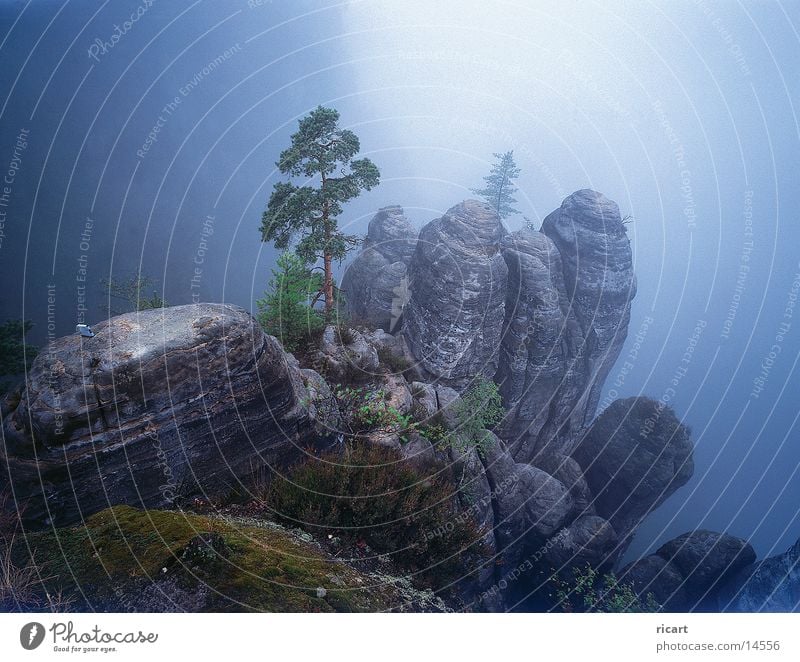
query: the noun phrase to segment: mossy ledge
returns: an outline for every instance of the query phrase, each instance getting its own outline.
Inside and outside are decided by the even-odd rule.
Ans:
[[[445,605],[429,592],[414,589],[407,580],[376,573],[362,572],[329,555],[308,535],[268,522],[158,510],[140,510],[127,506],[117,506],[93,515],[81,526],[34,533],[17,539],[14,552],[20,562],[28,562],[32,554],[44,578],[43,591],[70,596],[73,611],[265,611],[269,612],[442,611]]]

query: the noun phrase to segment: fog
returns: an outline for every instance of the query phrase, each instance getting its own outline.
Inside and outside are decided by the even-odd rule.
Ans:
[[[340,223],[360,234],[377,207],[399,203],[419,226],[468,196],[488,170],[493,153],[512,149],[520,169],[518,208],[537,223],[575,189],[601,190],[634,219],[629,227],[638,279],[628,342],[606,386],[606,400],[643,393],[668,402],[694,431],[695,476],[640,527],[629,558],[692,528],[708,528],[750,538],[760,557],[781,552],[800,536],[800,445],[797,432],[800,334],[798,239],[800,133],[797,122],[800,13],[796,4],[693,1],[592,3],[421,1],[167,3],[160,0],[103,3],[3,2],[0,8],[1,163],[7,194],[0,248],[2,318],[33,319],[32,343],[41,344],[101,315],[101,279],[142,272],[154,278],[169,304],[225,300],[251,309],[265,287],[277,253],[259,239],[260,216],[277,174],[274,163],[300,117],[319,104],[336,107],[382,173],[382,184],[348,205]],[[522,215],[507,219],[510,230],[522,226]]]

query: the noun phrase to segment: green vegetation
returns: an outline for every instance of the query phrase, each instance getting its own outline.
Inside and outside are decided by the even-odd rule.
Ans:
[[[201,611],[376,611],[390,607],[394,596],[390,587],[369,588],[375,581],[326,555],[317,547],[280,526],[179,512],[143,511],[126,506],[117,506],[90,517],[85,524],[76,527],[27,534],[30,547],[49,572],[43,587],[52,595],[72,595],[78,609],[107,607],[116,610],[156,608],[187,595],[192,596],[192,607]],[[26,546],[19,540],[14,551],[23,564],[28,555]]]
[[[643,600],[638,596],[630,584],[621,583],[613,573],[600,574],[597,570],[588,565],[583,568],[572,569],[572,581],[567,581],[555,575],[551,577],[551,581],[555,586],[558,605],[563,611],[570,612],[646,613],[654,613],[660,611],[661,607],[655,599],[652,593],[648,593]]]
[[[322,328],[323,324],[322,316],[310,305],[311,297],[322,288],[322,277],[312,272],[303,260],[293,253],[286,251],[279,258],[264,298],[257,301],[259,312],[257,317],[265,332],[278,338],[287,350],[296,352],[307,339]]]
[[[117,315],[127,312],[163,308],[169,305],[166,300],[159,295],[157,290],[156,281],[148,276],[139,273],[121,281],[110,279],[101,279],[101,284],[104,296],[108,297],[106,303],[110,315]],[[148,289],[152,291],[152,297],[147,297],[145,293]],[[112,301],[119,302],[124,308],[118,308]]]
[[[513,196],[517,189],[513,182],[520,175],[520,170],[515,164],[512,150],[502,154],[494,153],[495,161],[488,176],[484,177],[485,187],[481,189],[472,189],[473,193],[482,197],[497,213],[501,219],[520,212],[512,206],[518,202]]]
[[[374,444],[354,442],[346,446],[344,454],[330,453],[298,465],[284,478],[276,477],[267,489],[264,499],[269,508],[280,518],[306,527],[315,532],[336,535],[357,546],[366,545],[379,554],[388,554],[398,568],[413,575],[427,585],[439,588],[464,575],[464,553],[471,553],[482,559],[484,551],[480,541],[483,534],[471,519],[457,515],[453,501],[454,487],[439,477],[425,475],[404,461],[396,450]]]
[[[0,376],[9,375],[16,375],[26,371],[39,351],[36,347],[25,343],[25,336],[33,326],[33,322],[26,320],[8,320],[0,326]]]
[[[393,374],[400,374],[407,370],[410,366],[408,359],[401,355],[395,354],[392,350],[387,347],[378,347],[377,350],[378,357],[381,365],[385,366]]]
[[[446,438],[443,443],[462,453],[466,452],[471,448],[475,448],[483,457],[490,446],[492,438],[487,429],[501,421],[505,413],[497,384],[492,381],[479,376],[474,382],[472,387],[452,405],[452,412],[456,421],[453,431]]]
[[[316,185],[304,184],[299,186],[289,182],[280,182],[275,185],[262,218],[261,231],[262,241],[272,241],[278,249],[287,249],[297,236],[296,253],[309,265],[322,258],[324,275],[320,296],[324,296],[326,321],[330,321],[335,304],[332,261],[341,259],[361,241],[356,236],[343,233],[338,227],[337,219],[345,202],[355,198],[364,190],[369,190],[378,184],[380,175],[377,167],[368,158],[354,159],[360,149],[359,139],[353,132],[338,126],[339,114],[335,109],[320,106],[300,121],[297,132],[291,135],[291,146],[282,152],[276,164],[281,173],[311,181],[316,180]]]
[[[333,388],[331,398],[332,402],[327,403],[324,409],[336,420],[322,421],[343,431],[351,439],[368,432],[376,432],[386,434],[396,434],[402,442],[407,441],[408,434],[416,429],[411,414],[403,414],[395,407],[390,404],[388,394],[382,389],[374,390],[364,387],[338,385]]]

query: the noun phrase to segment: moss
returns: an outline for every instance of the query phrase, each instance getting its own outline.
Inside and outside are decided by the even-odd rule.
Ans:
[[[315,544],[302,541],[289,531],[278,526],[258,526],[233,520],[179,512],[143,511],[126,506],[118,506],[97,514],[87,520],[85,526],[28,534],[27,541],[37,561],[46,571],[45,589],[49,592],[64,591],[83,596],[79,609],[138,610],[161,610],[158,604],[148,604],[145,595],[159,593],[163,600],[178,599],[178,608],[197,608],[208,611],[250,610],[261,611],[376,611],[392,608],[392,600],[400,597],[376,585],[375,580],[325,555]],[[190,595],[194,601],[190,607],[180,604],[181,595]],[[16,552],[21,555],[28,554],[21,541]]]

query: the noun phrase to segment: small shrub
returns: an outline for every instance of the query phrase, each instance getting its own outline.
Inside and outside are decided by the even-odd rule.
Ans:
[[[387,347],[378,347],[377,352],[380,363],[386,367],[392,374],[399,374],[404,372],[411,366],[408,360],[405,356],[396,354]]]
[[[412,410],[412,414],[417,422],[416,427],[418,432],[434,445],[439,445],[446,443],[451,431],[442,413],[439,411],[429,417],[422,406]]]
[[[348,427],[352,436],[364,432],[376,431],[391,434],[397,434],[403,442],[407,440],[407,436],[415,427],[410,414],[401,414],[399,410],[387,402],[387,394],[382,390],[373,391],[363,388],[344,387],[340,386],[334,391],[334,395],[337,400],[339,410],[345,423]]]
[[[490,380],[483,378],[478,378],[470,389],[455,402],[452,408],[452,412],[456,420],[455,430],[442,442],[462,453],[474,448],[483,456],[489,448],[493,438],[488,433],[487,429],[500,421],[505,413],[497,384]]]
[[[655,599],[652,593],[648,593],[643,599],[637,595],[631,584],[621,583],[613,573],[599,574],[597,570],[588,565],[583,568],[573,568],[571,581],[565,580],[554,574],[551,578],[551,582],[556,588],[556,597],[561,611],[572,612],[640,613],[654,613],[660,611],[661,607]]]
[[[480,542],[482,533],[473,520],[457,513],[452,499],[453,487],[439,477],[427,477],[403,461],[397,450],[362,442],[355,442],[347,445],[343,456],[331,453],[296,466],[285,478],[275,478],[268,487],[265,501],[279,518],[304,526],[317,533],[330,533],[354,544],[365,544],[380,554],[389,554],[401,570],[417,574],[424,584],[440,587],[464,575],[463,553],[471,552],[481,559],[486,552]]]

